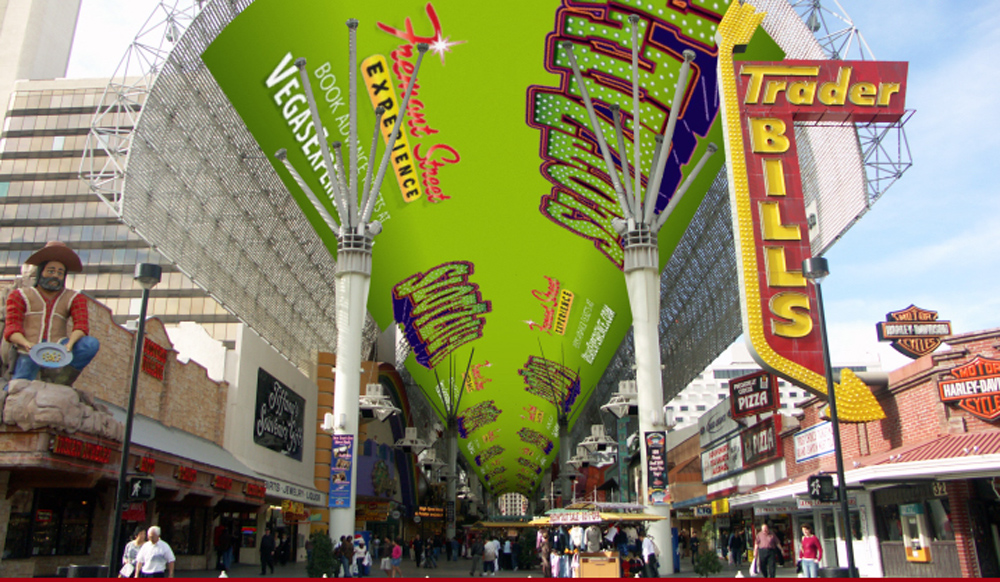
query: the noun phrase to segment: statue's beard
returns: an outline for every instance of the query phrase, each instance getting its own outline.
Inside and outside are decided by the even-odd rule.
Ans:
[[[62,290],[65,282],[59,277],[41,277],[39,280],[38,286],[47,291],[54,292]]]

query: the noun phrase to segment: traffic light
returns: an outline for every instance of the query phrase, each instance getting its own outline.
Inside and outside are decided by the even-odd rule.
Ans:
[[[815,475],[809,477],[807,482],[809,497],[814,500],[822,502],[832,502],[837,500],[837,492],[833,482],[833,475]]]
[[[152,500],[155,496],[155,481],[153,477],[143,476],[137,476],[128,478],[127,489],[127,497],[129,501],[147,501]]]

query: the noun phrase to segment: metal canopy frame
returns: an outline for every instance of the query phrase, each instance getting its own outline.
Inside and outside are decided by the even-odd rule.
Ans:
[[[80,171],[94,193],[192,280],[302,369],[310,369],[316,349],[336,351],[335,291],[327,282],[337,265],[202,62],[199,54],[252,0],[160,0],[106,88],[115,104],[98,112],[93,121]],[[725,169],[717,177],[661,276],[660,328],[664,399],[671,400],[741,333],[739,298]],[[796,127],[808,211],[816,215],[817,232],[811,232],[813,252],[820,255],[852,226],[911,165],[903,126],[871,125],[859,127]],[[838,3],[833,11],[817,0],[748,0],[769,15],[762,25],[792,58],[819,59],[848,54],[848,49],[868,46]],[[581,437],[600,417],[599,408],[623,380],[634,377],[632,333],[623,341],[579,418],[572,436]],[[409,377],[402,365],[410,351],[404,340],[397,338],[395,364],[405,381]],[[362,348],[369,353],[379,332],[371,316],[367,317]],[[846,21],[848,33],[829,32],[825,22]],[[814,12],[823,26],[814,32],[805,23]]]

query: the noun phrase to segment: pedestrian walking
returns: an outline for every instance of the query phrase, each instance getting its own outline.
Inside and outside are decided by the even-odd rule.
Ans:
[[[755,537],[754,548],[754,555],[758,562],[758,568],[762,576],[771,578],[775,577],[776,571],[776,563],[778,556],[783,554],[783,550],[779,539],[770,529],[767,523],[764,523]]]
[[[136,569],[139,577],[174,577],[175,557],[169,545],[160,539],[161,529],[157,526],[152,526],[147,531],[147,540],[140,549],[136,557]]]
[[[801,572],[805,578],[813,578],[818,577],[818,569],[823,553],[822,546],[817,536],[813,533],[812,526],[808,524],[803,524],[801,528],[802,534],[799,556],[801,564]]]
[[[272,533],[271,528],[267,527],[264,535],[261,539],[259,550],[261,562],[261,576],[267,575],[267,569],[269,568],[271,573],[274,574],[274,561],[275,557],[276,543]]]

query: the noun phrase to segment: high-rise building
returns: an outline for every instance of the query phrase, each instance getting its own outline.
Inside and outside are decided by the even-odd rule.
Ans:
[[[203,325],[211,336],[233,347],[239,321],[229,313],[119,220],[111,208],[90,192],[88,183],[79,177],[84,148],[93,115],[104,98],[107,80],[55,80],[17,81],[10,97],[0,138],[0,279],[11,278],[19,273],[25,259],[49,240],[61,240],[79,253],[84,265],[83,273],[70,276],[67,283],[70,288],[82,291],[110,307],[119,325],[138,314],[140,290],[133,280],[134,265],[143,262],[160,263],[163,268],[163,281],[152,291],[149,312],[169,326],[190,320]]]
[[[224,341],[229,348],[234,346],[239,321],[119,220],[111,208],[90,192],[89,185],[79,175],[88,133],[98,106],[114,104],[114,95],[105,96],[108,79],[65,80],[81,0],[4,0],[0,2],[0,113],[4,125],[0,137],[0,279],[10,279],[19,274],[25,258],[51,240],[61,240],[79,253],[84,265],[83,273],[69,276],[66,284],[109,306],[118,324],[138,315],[140,291],[133,281],[134,267],[139,262],[160,263],[164,270],[162,282],[152,291],[149,312],[170,326],[189,321],[201,324],[213,338]],[[130,118],[122,115],[122,126]]]
[[[51,79],[65,76],[69,60],[70,52],[82,0],[5,0],[0,3],[0,95],[1,103],[6,104],[15,82],[19,80]]]
[[[522,516],[527,514],[528,508],[528,501],[526,497],[519,493],[507,493],[499,496],[498,501],[498,508],[502,516]]]
[[[666,409],[672,413],[674,421],[679,428],[697,424],[699,417],[729,396],[729,382],[733,379],[761,371],[760,367],[750,356],[745,346],[741,341],[732,346],[698,376],[680,393],[666,405]],[[794,416],[802,413],[800,404],[812,396],[808,391],[779,379],[780,410],[783,414]],[[881,370],[881,364],[876,360],[865,362],[852,362],[842,365],[834,365],[835,370],[847,368],[855,372],[871,372]]]

